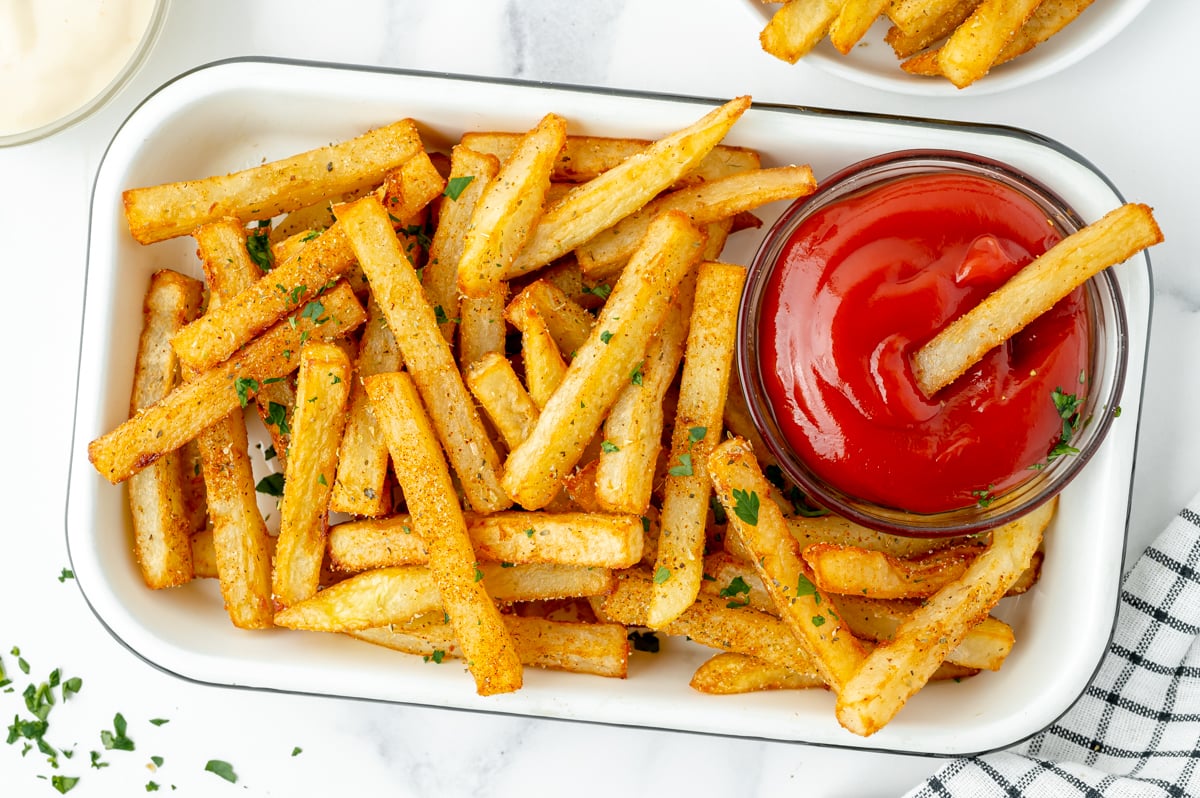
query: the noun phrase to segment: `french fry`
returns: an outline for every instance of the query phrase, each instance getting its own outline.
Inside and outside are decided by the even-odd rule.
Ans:
[[[734,437],[712,451],[707,463],[714,490],[729,519],[729,526],[752,554],[752,561],[781,616],[812,659],[817,671],[836,693],[840,693],[858,669],[864,655],[857,640],[830,608],[826,599],[814,585],[779,509],[773,502],[765,500],[770,488],[747,444]]]
[[[560,116],[548,114],[522,138],[502,165],[495,179],[489,182],[476,205],[462,245],[462,254],[458,264],[458,288],[467,297],[482,298],[492,292],[505,276],[512,262],[525,245],[542,214],[553,165],[566,139],[566,123]]]
[[[368,318],[361,337],[348,403],[347,418],[339,449],[337,473],[330,501],[330,510],[368,517],[380,516],[388,512],[390,503],[386,488],[388,457],[387,445],[379,431],[362,383],[362,378],[401,369],[402,361],[398,345],[377,304],[373,300],[368,302]]]
[[[550,398],[562,382],[567,372],[567,364],[536,307],[531,304],[526,304],[511,309],[506,318],[521,332],[525,379],[530,397],[539,410],[544,409]]]
[[[575,250],[576,257],[585,276],[593,279],[610,277],[619,272],[641,239],[653,218],[665,210],[682,210],[697,225],[709,224],[775,201],[791,199],[809,194],[816,188],[816,181],[809,166],[788,166],[740,173],[661,196],[624,219],[617,225],[601,232]]]
[[[345,225],[350,245],[369,278],[375,298],[397,340],[408,372],[424,398],[435,428],[472,508],[482,512],[502,510],[512,502],[499,484],[500,460],[456,366],[449,346],[439,331],[434,311],[427,302],[417,301],[423,294],[416,273],[404,254],[388,222],[386,212],[376,198],[370,197],[342,208],[339,223]],[[393,452],[393,465],[402,453]]]
[[[441,176],[428,153],[422,150],[398,167],[388,172],[381,188],[381,202],[391,216],[394,225],[403,227],[415,216],[441,195],[446,187],[446,179]]]
[[[883,552],[894,557],[914,557],[942,548],[962,544],[964,539],[955,537],[927,538],[905,537],[878,532],[835,515],[831,514],[818,517],[789,517],[787,523],[792,536],[796,538],[802,551],[807,546],[814,543],[828,543]]]
[[[325,316],[299,318],[294,326],[284,320],[243,348],[217,368],[205,372],[177,387],[161,400],[89,444],[89,459],[100,474],[114,484],[123,481],[164,455],[175,450],[252,398],[263,382],[284,377],[296,369],[302,340],[307,336],[320,340],[331,340],[350,332],[365,320],[365,313],[347,285],[340,284],[322,296]]]
[[[886,10],[887,15],[895,25],[907,34],[910,34],[951,12],[961,0],[893,0]]]
[[[636,210],[695,166],[715,146],[750,105],[750,97],[738,97],[713,110],[695,123],[660,140],[592,180],[576,188],[555,205],[547,209],[533,235],[506,273],[508,279],[541,267],[570,251]]]
[[[184,504],[183,475],[179,457],[169,454],[134,476],[127,489],[133,527],[134,552],[144,581],[152,590],[183,585],[193,578],[192,550],[190,543],[190,525]],[[202,298],[202,286],[198,281],[173,271],[162,270],[153,274],[143,303],[143,324],[138,346],[130,404],[130,417],[135,420],[143,410],[160,402],[171,392],[178,376],[178,362],[169,344],[170,337],[198,312]]]
[[[465,238],[476,206],[487,186],[497,176],[500,166],[496,156],[479,153],[461,144],[452,149],[450,179],[455,186],[466,184],[454,200],[448,197],[442,202],[437,224],[430,247],[429,262],[423,272],[423,284],[431,306],[443,308],[438,327],[448,342],[454,341],[455,325],[451,320],[460,316],[460,299],[457,286],[458,265],[462,255]]]
[[[1032,15],[1005,46],[997,57],[994,66],[1005,63],[1027,52],[1056,34],[1076,18],[1092,4],[1093,0],[1043,0]]]
[[[336,470],[338,445],[344,426],[352,367],[345,352],[334,343],[310,342],[300,350],[297,383],[298,404],[293,419],[293,438],[280,509],[280,527],[272,576],[272,587],[276,600],[286,607],[308,599],[317,592],[326,543],[328,504]]]
[[[642,152],[654,142],[639,139],[568,135],[557,159],[551,176],[553,181],[569,183],[584,183],[615,167],[628,158]],[[744,170],[759,169],[760,157],[754,150],[718,144],[694,169],[680,178],[676,185],[689,185],[719,178]],[[521,138],[521,134],[498,132],[468,132],[463,134],[461,144],[482,153],[489,153],[503,160],[509,157]]]
[[[215,549],[213,541],[213,534],[211,529],[205,529],[192,534],[190,541],[192,552],[194,579],[218,578]]]
[[[938,51],[938,65],[940,72],[959,88],[964,88],[987,74],[1002,50],[1032,14],[1042,0],[983,0],[967,20],[958,27]]]
[[[892,0],[847,0],[830,26],[829,33],[830,42],[844,55],[848,54],[861,39]]]
[[[993,348],[1014,335],[1076,288],[1107,267],[1123,262],[1138,252],[1162,241],[1162,234],[1149,207],[1141,204],[1126,204],[1110,212],[1099,220],[1068,236],[1025,267],[980,303],[946,327],[918,350],[913,359],[914,375],[921,390],[929,397],[956,379]]]
[[[506,311],[506,317],[520,319],[525,306],[532,306],[545,324],[560,352],[569,360],[573,358],[573,354],[585,343],[595,323],[595,318],[558,286],[544,279],[539,279],[526,286],[510,303]],[[604,289],[597,289],[607,297],[608,291],[607,285]]]
[[[464,369],[487,354],[503,355],[505,348],[506,327],[504,314],[508,289],[507,283],[500,282],[491,287],[487,295],[480,297],[465,297],[461,299],[458,346],[459,364]]]
[[[416,529],[424,541],[429,556],[429,568],[481,696],[518,690],[522,683],[522,667],[511,638],[482,582],[484,575],[478,566],[452,480],[433,426],[422,405],[414,380],[403,372],[370,376],[363,381],[388,447]],[[438,344],[446,344],[431,324],[428,330]],[[366,266],[369,275],[374,274],[373,265]]]
[[[222,176],[127,190],[123,195],[124,208],[132,235],[139,243],[147,244],[187,234],[200,225],[228,216],[235,216],[244,222],[272,217],[318,203],[331,197],[378,184],[388,170],[403,163],[423,149],[419,134],[412,120],[402,120],[344,142]]]
[[[672,435],[671,457],[662,509],[655,570],[655,585],[647,615],[648,626],[658,627],[677,617],[694,601],[702,582],[705,532],[710,492],[706,458],[721,439],[724,402],[727,394],[736,338],[737,309],[745,278],[744,267],[707,261],[699,266],[693,310]]]
[[[512,637],[522,665],[625,679],[628,665],[628,645],[625,628],[618,624],[572,623],[511,615],[504,615],[503,620]],[[401,626],[381,627],[348,633],[357,639],[438,661],[443,657],[457,657],[461,655],[451,626],[437,615],[429,615]]]
[[[915,21],[906,29],[897,24],[890,29],[885,36],[885,42],[891,46],[898,58],[906,58],[915,54],[948,35],[969,17],[981,0],[957,0],[950,3],[938,3],[939,12],[930,14]]]
[[[716,695],[728,695],[775,689],[809,689],[826,686],[815,672],[798,673],[751,656],[728,652],[724,652],[713,656],[699,667],[690,681],[690,686],[701,692]],[[978,670],[944,662],[933,675],[930,681],[959,680],[978,674]]]
[[[642,553],[642,523],[639,517],[580,513],[553,513],[512,511],[487,515],[465,514],[467,532],[476,555],[485,562],[525,564],[538,563],[600,568],[625,568],[637,563]],[[385,518],[348,521],[332,527],[329,536],[329,558],[335,569],[353,572],[398,565],[419,565],[428,562],[423,538],[408,513]]]
[[[899,628],[891,641],[876,648],[838,694],[837,715],[839,722],[853,733],[867,737],[882,728],[924,684],[951,651],[958,646],[970,628],[990,611],[1030,563],[1040,543],[1043,529],[1053,515],[1057,503],[1054,499],[1017,520],[993,530],[991,546],[972,563],[964,576],[940,590],[921,605]]]
[[[523,386],[508,360],[498,353],[492,352],[477,359],[463,372],[467,386],[504,440],[510,451],[527,438],[535,425],[540,411]]]
[[[656,220],[613,290],[590,336],[573,360],[563,381],[543,410],[531,435],[509,454],[502,483],[512,499],[527,509],[537,509],[548,504],[559,490],[563,478],[574,467],[639,360],[643,358],[651,335],[660,324],[673,292],[696,261],[702,236],[681,212],[669,212]]]
[[[298,309],[301,317],[308,313],[321,314],[317,294],[349,269],[354,257],[340,225],[336,224],[303,247],[294,257],[272,270],[270,279],[256,281],[179,331],[171,341],[183,365],[197,371],[209,370],[224,361],[258,334]]]
[[[839,13],[846,0],[788,0],[776,12],[760,34],[760,43],[764,51],[793,65],[816,46],[826,34]]]
[[[813,581],[822,592],[860,594],[881,599],[915,598],[929,596],[942,585],[960,577],[983,548],[983,544],[970,544],[946,548],[912,558],[899,558],[880,552],[828,543],[815,543],[803,548],[802,556],[812,575]]]

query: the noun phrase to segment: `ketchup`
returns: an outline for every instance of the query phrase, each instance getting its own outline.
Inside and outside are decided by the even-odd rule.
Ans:
[[[1031,476],[1063,434],[1063,421],[1052,398],[1053,392],[1084,395],[1089,334],[1083,289],[1076,290],[950,385],[927,399],[917,386],[910,359],[921,346],[1062,237],[1038,206],[1014,189],[984,177],[960,174],[934,174],[897,179],[819,208],[793,231],[765,288],[759,330],[763,383],[781,432],[797,455],[821,478],[849,495],[894,508],[929,514],[983,503]]]

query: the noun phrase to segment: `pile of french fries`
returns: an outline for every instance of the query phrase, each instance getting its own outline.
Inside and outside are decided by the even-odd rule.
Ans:
[[[949,542],[892,538],[835,518],[798,515],[755,431],[731,372],[744,267],[718,260],[728,234],[754,225],[756,207],[809,194],[816,186],[808,166],[761,168],[757,152],[719,144],[750,103],[743,96],[655,142],[569,136],[566,121],[551,113],[525,133],[468,132],[449,153],[427,152],[414,121],[404,120],[341,143],[223,176],[128,190],[123,196],[131,234],[142,244],[192,234],[205,280],[167,269],[153,275],[147,294],[129,419],[89,444],[89,457],[101,476],[129,486],[135,554],[147,586],[160,589],[215,576],[232,623],[247,630],[275,627],[339,633],[435,661],[461,656],[481,695],[517,690],[526,665],[626,677],[631,628],[678,635],[720,650],[691,681],[704,693],[826,686],[835,695],[840,723],[859,735],[878,731],[926,681],[998,669],[1013,646],[1013,629],[989,614],[1001,597],[1033,586],[1053,503],[986,536]],[[283,479],[253,479],[245,409],[253,405],[265,426]],[[279,494],[279,535],[268,533],[255,488]]]
[[[991,69],[1019,57],[1058,33],[1090,6],[1093,0],[786,0],[761,32],[760,39],[764,51],[793,64],[826,37],[841,54],[848,55],[881,15],[892,23],[884,39],[894,50],[902,70],[913,75],[947,78],[958,88],[967,87],[987,74]]]

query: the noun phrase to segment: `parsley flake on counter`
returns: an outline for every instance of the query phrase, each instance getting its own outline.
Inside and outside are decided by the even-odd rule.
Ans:
[[[149,781],[145,786],[145,791],[149,792],[159,791],[159,785],[153,781]]]
[[[69,579],[74,579],[74,574],[71,569],[63,568],[58,578],[58,582],[62,583]]]
[[[204,770],[213,773],[231,783],[236,783],[238,778],[231,764],[221,760],[213,760],[207,761]]]
[[[51,785],[61,794],[65,794],[75,787],[79,781],[79,777],[73,777],[61,775],[56,775],[51,778]]]
[[[302,747],[297,746],[292,749],[291,756],[295,757],[302,753]]]
[[[169,719],[159,718],[155,718],[148,721],[153,725],[157,726],[161,726],[165,724],[170,722]]]
[[[745,523],[753,526],[757,525],[760,500],[755,490],[749,492],[734,488],[732,494],[735,502],[734,509],[734,514]]]
[[[113,731],[104,730],[100,731],[100,739],[105,749],[114,750],[135,751],[135,743],[126,735],[127,727],[127,721],[120,712],[114,716],[113,723],[114,727]]]
[[[467,188],[474,179],[473,175],[451,177],[448,181],[443,194],[452,201],[456,201],[460,196],[463,191]]]

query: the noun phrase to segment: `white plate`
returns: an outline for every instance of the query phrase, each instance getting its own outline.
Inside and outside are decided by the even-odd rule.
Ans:
[[[1079,61],[1109,42],[1147,6],[1150,0],[1100,0],[1092,4],[1075,20],[1055,36],[1018,58],[997,68],[971,86],[961,90],[945,79],[914,76],[903,72],[892,49],[883,39],[891,24],[881,18],[849,55],[843,56],[826,38],[802,60],[826,72],[867,86],[906,94],[932,96],[952,96],[959,93],[986,94],[1025,85],[1058,72]],[[745,0],[753,15],[765,24],[779,6],[758,0]]]
[[[690,123],[708,109],[705,101],[334,67],[249,60],[217,64],[182,76],[151,96],[123,125],[104,158],[95,184],[66,533],[76,578],[99,619],[132,651],[162,669],[200,682],[864,748],[942,754],[977,752],[1012,744],[1050,724],[1081,694],[1106,648],[1114,621],[1123,553],[1151,295],[1148,262],[1141,256],[1118,268],[1130,319],[1130,364],[1122,414],[1102,449],[1063,495],[1060,517],[1049,534],[1042,581],[1030,595],[1004,603],[1001,613],[1016,629],[1018,644],[1002,670],[958,684],[935,684],[916,697],[885,730],[864,741],[836,725],[831,694],[811,691],[721,697],[703,696],[687,687],[692,671],[711,653],[683,640],[666,640],[660,654],[634,653],[627,681],[529,669],[520,693],[481,699],[460,663],[436,665],[338,636],[313,633],[238,631],[228,621],[213,581],[152,593],[142,585],[130,552],[125,490],[108,485],[87,462],[87,443],[125,418],[143,293],[151,271],[167,266],[199,274],[190,238],[143,247],[132,242],[122,215],[119,192],[127,187],[226,172],[343,138],[406,115],[419,119],[432,145],[447,144],[469,129],[527,129],[549,110],[565,115],[575,133],[658,136]],[[960,149],[1006,161],[1056,189],[1085,219],[1095,219],[1122,201],[1104,177],[1067,149],[1021,131],[773,107],[755,107],[735,127],[727,141],[760,149],[768,165],[808,159],[819,176],[883,151],[918,147]],[[732,238],[725,257],[748,263],[761,233],[744,232]],[[782,208],[766,208],[768,224]]]

